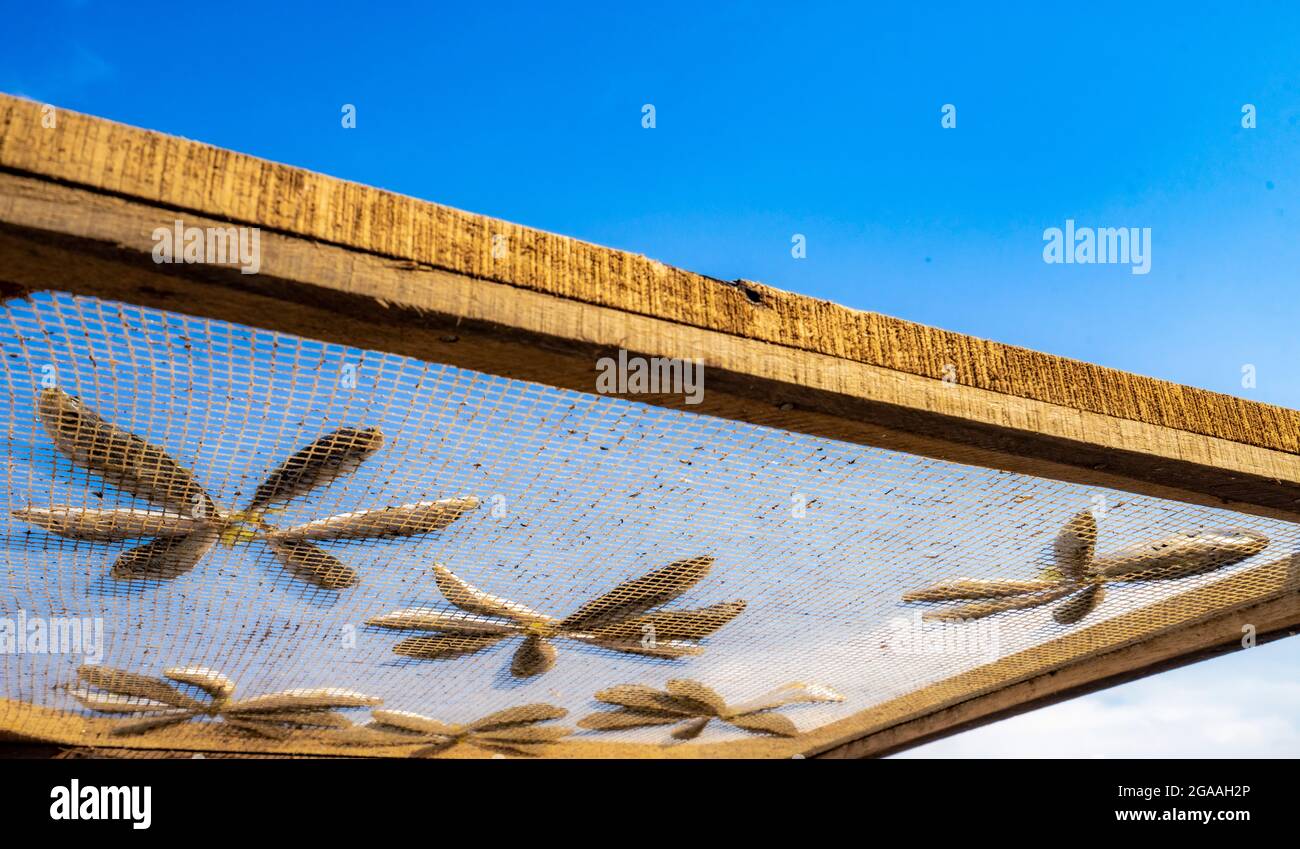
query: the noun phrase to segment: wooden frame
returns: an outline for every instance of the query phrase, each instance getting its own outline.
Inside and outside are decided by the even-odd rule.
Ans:
[[[60,110],[54,127],[45,127],[40,104],[0,95],[0,285],[6,298],[50,287],[417,357],[586,392],[594,389],[596,359],[620,348],[648,356],[703,358],[709,388],[695,412],[977,465],[1108,487],[1294,521],[1300,520],[1300,413],[844,308],[746,281],[722,282],[628,254],[178,139]],[[1059,695],[1224,645],[1241,616],[1256,616],[1278,634],[1300,623],[1293,569],[1286,560],[1224,579],[1214,584],[1232,603],[1213,606],[1195,590],[1154,606],[1175,605],[1135,642],[1102,623],[1053,642],[1054,650],[1003,668],[1018,683],[980,694],[976,679],[939,685],[800,738],[807,753],[876,754]],[[152,232],[180,218],[189,226],[247,226],[261,229],[261,273],[246,276],[233,266],[155,264]],[[679,407],[681,397],[644,396],[651,403]],[[789,753],[757,743],[745,750],[757,754]]]

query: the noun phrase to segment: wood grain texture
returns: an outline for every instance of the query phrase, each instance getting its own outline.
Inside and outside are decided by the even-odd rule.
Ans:
[[[725,282],[665,265],[653,260],[193,142],[61,110],[54,130],[41,126],[41,104],[0,95],[0,168],[37,175],[239,224],[250,225],[586,303],[930,378],[941,378],[949,364],[962,385],[1104,415],[1291,453],[1300,453],[1300,413],[855,310],[746,281]],[[493,236],[504,237],[506,250],[493,254]]]
[[[585,303],[268,231],[261,234],[261,273],[245,276],[232,266],[157,265],[150,256],[153,229],[172,225],[178,213],[152,205],[25,176],[0,173],[0,276],[15,294],[28,289],[56,288],[462,366],[480,371],[587,392],[594,390],[597,359],[624,347],[646,355],[701,359],[707,370],[703,404],[688,407],[680,396],[638,396],[638,400],[803,433],[899,450],[937,458],[1291,519],[1300,519],[1300,455],[1055,405]],[[189,226],[217,226],[220,221],[190,214],[184,218]]]

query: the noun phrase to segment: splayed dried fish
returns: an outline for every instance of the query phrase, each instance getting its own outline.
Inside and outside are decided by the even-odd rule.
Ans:
[[[105,714],[128,714],[136,717],[113,727],[112,734],[132,735],[200,718],[213,718],[241,731],[271,739],[285,739],[296,731],[333,731],[355,727],[338,709],[380,706],[382,699],[340,688],[295,689],[234,701],[235,684],[228,676],[206,667],[175,667],[166,669],[160,678],[98,665],[82,665],[77,674],[84,687],[70,689],[70,695],[88,709]],[[207,698],[201,699],[182,692],[174,684],[188,685],[201,691]]]
[[[119,580],[171,580],[191,570],[214,545],[263,540],[282,565],[299,577],[323,588],[340,589],[356,584],[358,573],[314,542],[347,539],[376,539],[416,535],[442,529],[479,504],[477,498],[454,498],[348,513],[284,529],[275,528],[266,520],[266,512],[351,473],[383,446],[383,436],[377,429],[340,428],[292,454],[261,483],[244,511],[225,511],[202,487],[195,476],[162,449],[106,421],[77,398],[55,387],[42,391],[36,404],[39,418],[59,450],[81,466],[162,509],[100,509],[63,506],[14,510],[13,516],[59,535],[78,540],[109,541],[153,539],[120,555],[110,574]]]
[[[799,703],[838,702],[845,700],[839,694],[825,687],[800,683],[788,684],[755,699],[731,706],[713,689],[697,681],[680,679],[669,681],[664,692],[642,685],[621,685],[597,692],[595,699],[616,706],[617,710],[594,713],[579,721],[578,728],[606,731],[658,726],[677,726],[670,735],[676,741],[687,741],[697,738],[712,719],[716,719],[746,731],[786,737],[797,736],[798,730],[787,716],[771,712],[782,706]]]
[[[1052,614],[1059,624],[1075,624],[1094,611],[1104,598],[1106,584],[1171,580],[1207,573],[1242,561],[1264,550],[1269,538],[1255,531],[1237,528],[1190,531],[1131,545],[1104,555],[1095,555],[1097,527],[1094,515],[1087,511],[1075,515],[1053,541],[1053,565],[1044,570],[1041,580],[986,580],[966,579],[947,581],[903,595],[904,602],[939,603],[954,601],[975,602],[929,611],[923,617],[928,620],[953,621],[977,619],[1009,611],[1043,606],[1064,599]]]
[[[542,753],[545,746],[570,734],[573,730],[566,727],[541,725],[568,715],[565,709],[545,704],[530,704],[495,712],[467,724],[449,724],[418,714],[405,711],[379,710],[372,711],[372,722],[340,735],[332,736],[330,740],[375,746],[419,746],[410,757],[426,757],[445,752],[457,745],[464,744],[498,754],[536,756]]]
[[[544,673],[555,665],[556,651],[550,641],[559,637],[621,652],[670,659],[701,653],[698,641],[720,629],[745,610],[746,602],[738,600],[696,609],[666,611],[654,609],[679,597],[707,575],[715,559],[707,556],[678,561],[621,585],[579,607],[573,614],[561,619],[542,614],[516,602],[488,594],[455,575],[441,563],[434,566],[435,582],[445,598],[463,612],[421,608],[404,609],[368,619],[369,625],[400,630],[428,631],[436,633],[404,639],[393,649],[398,655],[426,659],[452,658],[484,650],[509,637],[525,637],[510,663],[513,676],[524,678]]]

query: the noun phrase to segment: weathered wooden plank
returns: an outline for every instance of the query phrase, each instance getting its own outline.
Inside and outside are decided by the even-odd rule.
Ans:
[[[623,346],[646,355],[702,359],[706,367],[706,392],[697,412],[952,460],[1292,519],[1300,513],[1300,455],[1078,410],[617,310],[272,232],[261,234],[261,272],[244,276],[234,266],[162,265],[152,262],[153,230],[174,224],[172,210],[28,177],[0,174],[0,228],[5,232],[0,277],[19,287],[53,287],[450,363],[474,369],[589,392],[594,390],[597,359]],[[639,396],[653,403],[684,407],[681,396]],[[184,219],[189,226],[217,226],[217,220],[190,215]]]
[[[263,228],[630,313],[934,379],[950,372],[958,384],[1059,406],[1287,452],[1300,452],[1300,413],[919,325],[890,317],[853,310],[746,281],[727,283],[667,266],[644,257],[460,211],[193,142],[60,110],[55,129],[42,126],[40,104],[0,95],[0,168],[54,179],[164,207]]]

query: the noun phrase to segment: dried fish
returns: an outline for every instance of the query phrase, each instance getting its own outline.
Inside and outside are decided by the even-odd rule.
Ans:
[[[389,726],[412,732],[448,736],[452,736],[463,730],[461,726],[446,724],[412,712],[389,710],[374,710],[371,714],[372,718],[380,725]]]
[[[203,690],[215,699],[225,699],[230,697],[235,689],[235,684],[230,678],[215,670],[205,667],[173,667],[164,670],[164,676],[176,682],[191,685]]]
[[[466,724],[449,724],[415,713],[404,711],[378,710],[372,712],[372,723],[364,729],[380,736],[355,736],[356,743],[374,746],[400,746],[421,745],[411,757],[423,757],[436,755],[462,743],[487,751],[524,756],[535,756],[544,752],[544,747],[570,734],[572,729],[559,726],[546,726],[541,724],[567,716],[565,709],[546,704],[529,704],[498,711]]]
[[[1269,542],[1268,537],[1253,530],[1238,528],[1200,530],[1175,534],[1159,540],[1131,545],[1097,558],[1093,566],[1111,582],[1170,580],[1201,574],[1238,563],[1264,550]]]
[[[670,734],[673,738],[680,741],[688,741],[697,738],[703,731],[713,717],[711,716],[702,716],[700,717],[691,719],[681,725]]]
[[[290,572],[322,588],[339,590],[354,586],[359,580],[358,573],[340,560],[317,546],[301,540],[267,539],[267,546]]]
[[[240,719],[247,720],[265,721],[300,727],[325,728],[349,728],[354,727],[352,721],[343,715],[334,711],[326,710],[304,710],[302,711],[286,711],[251,714],[240,714]]]
[[[656,641],[697,640],[714,633],[744,611],[747,602],[738,600],[697,609],[680,611],[659,611],[590,630],[593,638],[610,642],[639,641],[651,634]]]
[[[552,644],[535,634],[529,634],[512,657],[511,672],[515,677],[525,678],[534,676],[550,670],[554,665],[557,655],[556,650]]]
[[[345,427],[321,437],[293,454],[258,487],[248,508],[250,512],[261,511],[272,505],[286,502],[350,473],[381,448],[384,440],[382,433],[374,428],[361,429]]]
[[[400,630],[434,630],[452,634],[485,635],[492,634],[505,636],[516,632],[498,620],[465,612],[448,612],[430,608],[408,608],[368,619],[366,624]]]
[[[670,737],[678,742],[697,739],[711,720],[717,719],[746,731],[786,737],[798,736],[797,729],[788,717],[770,712],[787,704],[843,701],[843,697],[824,686],[792,683],[750,701],[729,706],[720,694],[700,681],[677,679],[668,681],[664,691],[641,685],[622,685],[597,692],[596,700],[619,706],[617,710],[593,713],[579,721],[577,727],[589,730],[605,731],[657,726],[676,725]]]
[[[475,735],[476,740],[506,743],[519,743],[532,744],[554,742],[570,734],[570,729],[563,727],[530,726],[532,727],[510,727],[499,730],[481,732]]]
[[[779,714],[769,713],[756,713],[758,714],[733,716],[726,721],[735,726],[750,731],[786,737],[795,737],[798,733],[796,726],[789,718]]]
[[[725,700],[715,691],[700,682],[686,679],[678,679],[668,681],[665,691],[678,702],[690,706],[694,714],[719,716],[726,712],[727,708]]]
[[[927,611],[923,617],[929,620],[952,621],[976,619],[1010,611],[1037,607],[1065,599],[1053,612],[1054,620],[1063,625],[1076,624],[1098,608],[1105,596],[1104,584],[1111,583],[1169,580],[1207,573],[1242,561],[1264,550],[1269,541],[1265,535],[1248,529],[1216,529],[1185,532],[1157,540],[1135,544],[1104,555],[1095,555],[1097,528],[1095,518],[1087,511],[1075,515],[1053,541],[1054,565],[1044,571],[1044,579],[1031,581],[963,579],[943,582],[924,589],[905,593],[902,601],[930,603],[993,599],[988,601]]]
[[[1056,566],[1064,580],[1080,582],[1090,578],[1089,572],[1092,565],[1097,537],[1097,526],[1095,518],[1090,511],[1082,511],[1072,518],[1054,540],[1053,547]]]
[[[714,557],[703,556],[675,562],[641,577],[620,585],[610,592],[583,605],[561,623],[564,629],[572,631],[592,630],[626,620],[675,599],[706,576],[714,563]]]
[[[112,733],[119,735],[136,734],[193,719],[216,718],[237,729],[268,738],[285,739],[296,730],[313,729],[332,734],[353,731],[353,724],[336,709],[379,706],[383,700],[354,691],[338,688],[292,689],[231,703],[236,684],[227,676],[205,666],[170,667],[163,672],[166,678],[201,689],[209,696],[209,700],[199,700],[182,693],[166,680],[118,669],[94,665],[84,665],[78,669],[78,677],[93,689],[77,688],[69,693],[84,706],[99,713],[136,715],[140,718],[113,726]]]
[[[297,711],[306,710],[378,706],[383,700],[353,691],[337,688],[318,688],[314,689],[295,689],[251,698],[228,704],[222,709],[226,714],[257,713],[288,710]]]
[[[564,635],[577,641],[618,652],[664,659],[678,659],[702,654],[703,647],[692,642],[648,639],[641,641],[623,641],[599,639],[589,634]]]
[[[1053,589],[1060,584],[1057,580],[994,580],[960,579],[939,583],[924,589],[905,593],[902,599],[906,602],[936,602],[956,600],[968,600],[1000,598]]]
[[[833,690],[822,685],[794,682],[782,686],[768,693],[749,701],[731,707],[732,714],[743,715],[765,711],[790,704],[838,702],[844,701],[844,697]]]
[[[623,584],[585,604],[569,617],[558,620],[516,602],[486,593],[437,563],[433,568],[435,582],[447,601],[466,613],[443,612],[427,608],[407,608],[367,619],[367,624],[392,629],[436,632],[430,636],[408,638],[396,644],[394,651],[400,655],[428,659],[451,658],[481,651],[511,635],[525,638],[512,658],[511,673],[519,678],[538,676],[552,668],[557,655],[552,640],[562,638],[625,653],[672,659],[701,653],[698,641],[716,632],[745,610],[744,600],[676,612],[652,609],[676,598],[704,578],[715,560],[708,556],[679,561]]]
[[[416,535],[443,529],[467,512],[478,507],[478,498],[469,497],[430,501],[373,510],[365,510],[342,514],[271,532],[266,535],[269,540],[308,540],[375,539],[388,537]]]
[[[469,635],[452,633],[450,634],[437,634],[407,638],[397,643],[394,649],[395,653],[403,656],[422,659],[450,658],[475,653],[495,644],[508,635]]]
[[[171,580],[192,570],[209,550],[218,542],[220,535],[219,529],[211,527],[187,536],[172,536],[160,537],[147,544],[128,550],[118,557],[110,572],[112,577],[119,580]]]
[[[291,730],[270,722],[259,721],[247,718],[237,718],[228,716],[223,719],[226,725],[251,733],[255,735],[277,740],[284,740],[289,738],[292,734]]]
[[[172,511],[129,508],[101,509],[59,506],[50,508],[32,508],[11,511],[14,517],[64,537],[81,540],[108,541],[169,536],[183,536],[208,526],[210,521]]]
[[[111,425],[77,398],[58,388],[47,388],[40,393],[37,404],[38,416],[57,448],[76,463],[98,474],[116,486],[138,497],[188,515],[210,516],[216,513],[216,506],[191,472],[185,469],[163,450],[129,432]]]
[[[479,504],[475,497],[452,498],[342,514],[284,529],[276,529],[264,517],[267,511],[350,473],[383,446],[384,438],[378,429],[345,427],[321,437],[293,454],[261,483],[245,511],[226,511],[204,490],[195,475],[158,447],[104,420],[76,397],[54,388],[44,390],[37,399],[37,414],[58,449],[81,466],[163,509],[105,509],[62,506],[13,510],[14,517],[71,539],[105,541],[151,539],[117,557],[110,574],[117,580],[171,580],[192,570],[213,546],[262,539],[278,561],[296,576],[325,589],[340,590],[357,584],[357,572],[311,540],[376,539],[415,535],[442,529]]]
[[[505,756],[520,757],[538,757],[544,752],[544,745],[533,745],[518,743],[504,743],[492,741],[480,737],[473,740],[473,745],[486,751]]]
[[[84,664],[78,668],[78,677],[87,684],[98,689],[124,696],[132,696],[161,702],[169,706],[191,710],[202,709],[203,705],[197,700],[182,693],[169,683],[159,679],[131,672],[98,665]]]
[[[110,733],[116,736],[121,736],[138,734],[190,720],[196,715],[192,712],[183,710],[169,710],[144,718],[117,724],[111,729]]]
[[[168,703],[137,696],[114,695],[110,693],[98,692],[83,688],[69,689],[69,694],[84,706],[93,710],[106,713],[135,713],[165,711],[170,710],[174,707]]]
[[[416,758],[432,757],[452,748],[460,742],[458,739],[454,738],[447,739],[429,738],[424,742],[430,743],[409,756]]]
[[[1076,584],[1063,584],[1049,590],[1037,592],[985,602],[926,611],[922,618],[928,621],[960,621],[982,618],[1004,612],[1042,606],[1058,600],[1078,591],[1080,587]]]
[[[436,584],[446,599],[452,604],[469,612],[504,618],[528,625],[554,625],[557,620],[534,611],[523,605],[485,593],[457,576],[441,564],[435,564],[433,568]]]
[[[567,710],[543,703],[536,703],[506,709],[492,713],[466,725],[467,729],[475,731],[486,731],[508,727],[532,724],[561,718],[567,715]]]
[[[655,713],[665,713],[679,716],[690,716],[693,712],[692,706],[679,704],[671,695],[644,685],[621,685],[599,691],[594,695],[597,700],[634,710]]]
[[[1082,590],[1057,607],[1053,612],[1054,620],[1061,624],[1067,625],[1076,623],[1096,608],[1104,597],[1104,586],[1097,581],[1088,585]]]

